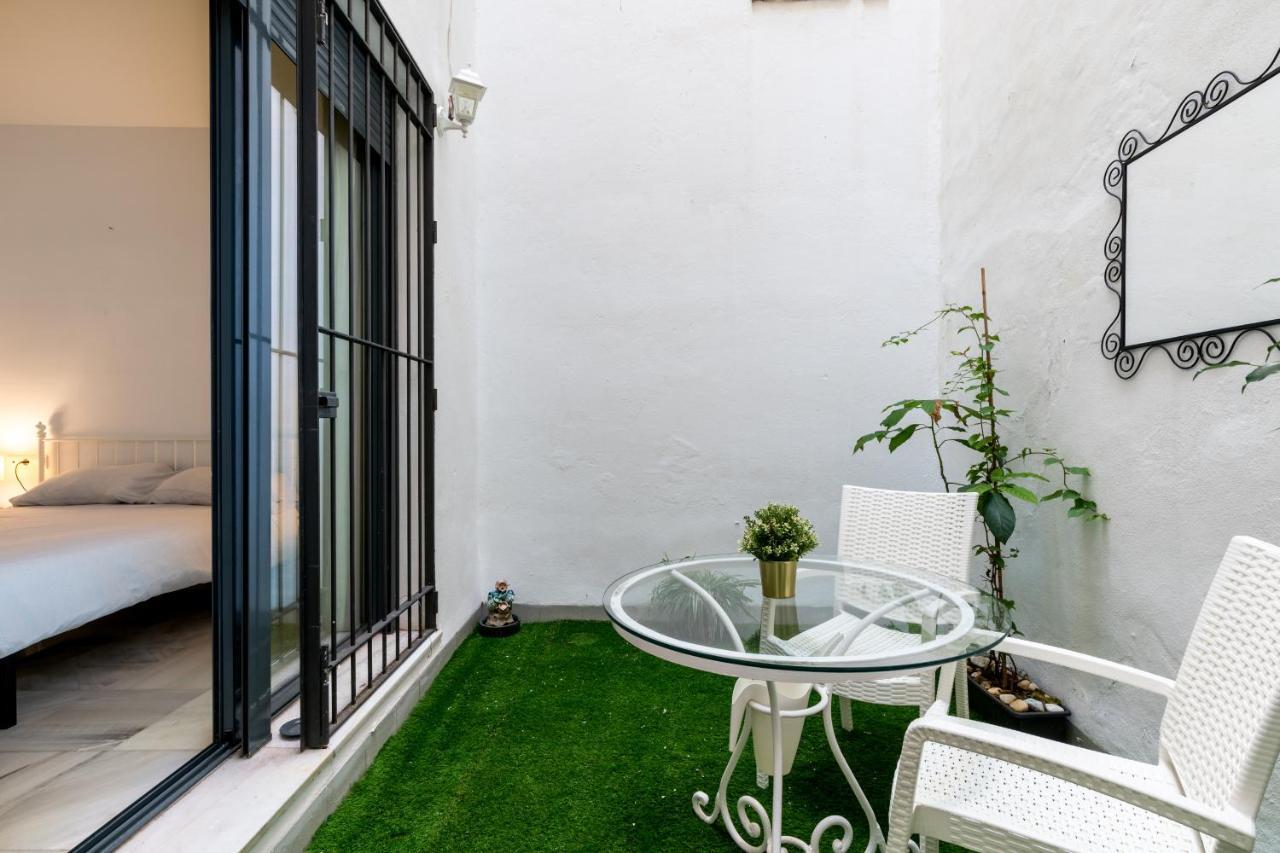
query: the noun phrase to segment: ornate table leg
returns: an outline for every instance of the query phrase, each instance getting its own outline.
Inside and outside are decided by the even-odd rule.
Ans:
[[[815,826],[807,842],[797,837],[782,834],[782,718],[810,716],[821,713],[829,747],[866,818],[869,830],[869,839],[865,853],[884,849],[884,836],[866,796],[838,746],[831,715],[831,697],[829,688],[819,687],[820,702],[798,711],[779,711],[776,684],[767,681],[770,703],[768,708],[754,702],[749,704],[753,710],[770,713],[773,745],[772,807],[768,812],[756,797],[746,794],[738,798],[736,806],[737,820],[743,825],[740,833],[727,803],[727,787],[750,737],[751,725],[743,725],[721,778],[712,810],[705,809],[712,799],[702,791],[694,792],[692,799],[694,811],[703,822],[711,824],[722,816],[729,835],[740,849],[754,853],[782,853],[790,848],[806,853],[819,853],[823,834],[834,826],[841,830],[841,836],[832,841],[831,848],[836,853],[847,853],[852,843],[852,827],[848,819],[839,815],[827,816]]]

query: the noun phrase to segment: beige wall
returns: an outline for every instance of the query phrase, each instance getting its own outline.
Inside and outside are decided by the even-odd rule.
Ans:
[[[2,297],[4,357],[0,368],[0,451],[30,448],[33,424],[41,418],[61,433],[123,435],[206,435],[209,428],[209,251],[208,134],[203,129],[176,128],[2,127],[0,131],[0,289]]]
[[[152,127],[208,127],[208,31],[209,5],[207,0],[0,0],[0,124],[78,125]]]
[[[34,450],[34,422],[44,420],[62,434],[151,435],[206,435],[209,428],[209,310],[210,290],[208,30],[208,0],[0,0],[0,343],[0,453]],[[17,489],[10,476],[0,481],[0,503]]]

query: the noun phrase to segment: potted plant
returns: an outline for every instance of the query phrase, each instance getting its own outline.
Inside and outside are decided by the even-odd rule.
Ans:
[[[991,331],[987,303],[985,269],[981,274],[982,309],[952,305],[942,308],[926,325],[886,340],[882,346],[902,346],[935,322],[956,321],[955,335],[963,342],[950,353],[956,360],[955,370],[937,399],[906,399],[887,406],[879,428],[857,439],[854,454],[873,444],[887,443],[890,454],[918,436],[928,436],[944,489],[978,493],[978,508],[983,538],[974,551],[987,563],[984,574],[990,596],[1012,611],[1015,603],[1006,596],[1005,570],[1019,552],[1009,544],[1017,526],[1016,504],[1034,505],[1056,501],[1066,504],[1067,516],[1088,522],[1109,520],[1083,492],[1083,482],[1091,475],[1087,468],[1069,464],[1052,448],[1008,448],[1002,439],[1005,423],[1015,413],[997,400],[1008,393],[999,387],[994,355],[1001,339]],[[999,653],[969,661],[971,693],[1012,720],[1015,727],[1064,736],[1067,711],[1055,697],[1043,691],[1021,671],[1008,654]],[[969,462],[962,479],[956,479],[947,468],[948,456],[954,466],[957,452]],[[1010,633],[1019,633],[1011,619]]]
[[[817,547],[819,543],[812,523],[802,517],[795,506],[770,503],[749,516],[744,516],[745,528],[740,544],[741,551],[750,554],[759,561],[762,593],[765,597],[777,599],[795,597],[797,564],[799,559]]]

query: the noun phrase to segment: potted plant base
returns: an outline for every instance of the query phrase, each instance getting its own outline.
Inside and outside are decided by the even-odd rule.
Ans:
[[[477,631],[481,636],[490,637],[505,637],[517,633],[522,626],[518,617],[513,612],[507,622],[499,624],[491,624],[488,617],[479,621]]]
[[[795,598],[798,560],[790,560],[776,561],[763,559],[758,561],[760,572],[762,593],[764,597],[772,599],[790,599]]]
[[[1026,679],[1020,679],[1019,686],[1003,688],[993,685],[981,664],[987,659],[980,658],[968,663],[968,685],[970,710],[975,718],[1029,734],[1063,742],[1068,742],[1068,722],[1071,712]]]

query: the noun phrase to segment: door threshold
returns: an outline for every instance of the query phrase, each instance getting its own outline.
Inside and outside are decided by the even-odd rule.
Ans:
[[[467,633],[461,630],[446,642],[438,631],[425,640],[352,715],[333,735],[327,749],[302,750],[296,741],[280,737],[280,726],[299,715],[296,700],[273,718],[271,740],[251,757],[227,760],[133,836],[121,849],[134,853],[180,853],[186,851],[233,850],[259,851],[303,850],[316,830],[370,765],[387,739],[398,730]]]

